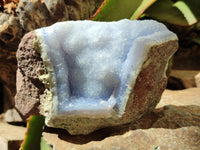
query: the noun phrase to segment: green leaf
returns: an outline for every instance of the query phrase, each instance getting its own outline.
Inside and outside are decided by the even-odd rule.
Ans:
[[[126,18],[133,20],[135,19],[139,19],[141,15],[144,15],[144,13],[149,16],[154,18],[155,19],[173,24],[177,25],[186,26],[192,25],[196,23],[197,23],[200,18],[200,0],[104,0],[104,1],[93,17],[90,19],[97,21],[115,21]]]
[[[183,14],[186,20],[189,25],[193,24],[197,22],[197,18],[195,16],[192,11],[186,3],[182,1],[177,1],[179,2],[176,2],[173,6],[178,8]]]
[[[146,8],[148,8],[152,3],[156,1],[157,0],[104,0],[104,1],[93,17],[91,19],[95,21],[115,21],[126,18],[129,19],[138,19],[142,14]]]
[[[50,150],[50,149],[47,143],[44,139],[45,138],[41,137],[40,150]]]
[[[157,0],[154,4],[145,11],[145,15],[146,14],[152,17],[161,21],[164,21],[173,24],[183,26],[188,26],[198,22],[198,19],[200,19],[200,1],[198,0],[179,0],[175,2],[174,2],[171,0]]]
[[[42,116],[31,116],[26,120],[28,121],[27,124],[27,129],[26,133],[25,138],[21,146],[20,150],[40,150],[40,145],[42,133],[44,125],[44,117]]]
[[[166,76],[169,77],[172,69],[173,61],[173,57],[171,57],[168,62],[168,66],[166,72]]]
[[[138,8],[135,10],[134,11],[130,19],[133,20],[141,18],[140,17],[148,7],[149,7],[157,0],[142,0]]]
[[[150,7],[145,11],[145,13],[154,18],[159,20],[174,24],[182,24],[187,25],[187,23],[182,13],[175,7],[173,7],[173,3],[174,4],[171,0],[159,0],[157,1]]]

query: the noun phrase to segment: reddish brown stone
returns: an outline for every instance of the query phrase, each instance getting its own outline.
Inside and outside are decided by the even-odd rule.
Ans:
[[[132,124],[131,128],[134,129],[139,129],[158,128],[167,128],[174,129],[182,127],[191,126],[199,126],[200,120],[200,106],[193,105],[187,106],[178,106],[168,105],[161,108],[157,109],[154,110],[154,111],[140,119]]]
[[[44,70],[44,67],[42,61],[39,54],[33,47],[33,41],[35,37],[35,32],[33,31],[25,35],[20,44],[17,53],[18,68],[17,73],[17,93],[15,97],[15,105],[16,107],[19,111],[25,118],[32,114],[39,114],[39,104],[40,106],[39,96],[43,93],[44,89],[44,85],[40,81],[38,76],[40,72]]]
[[[200,146],[200,128],[191,126],[191,127],[180,128],[175,130],[169,129],[164,129],[158,128],[160,129],[139,130],[135,130],[127,132],[122,135],[111,136],[104,139],[100,140],[97,141],[93,139],[92,138],[90,142],[85,143],[81,143],[82,140],[83,142],[84,137],[81,138],[79,137],[76,138],[74,137],[63,138],[65,137],[60,135],[62,134],[50,133],[44,133],[44,137],[48,144],[52,144],[55,148],[55,149],[64,150],[71,150],[69,149],[78,150],[151,150],[155,149],[166,150],[182,150],[186,149],[191,150],[198,150]],[[76,140],[73,139],[75,138]]]
[[[200,96],[200,88],[189,88],[191,89],[179,90],[175,91],[169,90],[165,90],[158,105],[157,105],[155,110],[149,114],[143,117],[137,121],[132,123],[132,125],[131,125],[133,129],[137,129],[160,128],[169,128],[173,129],[188,126],[199,126],[200,124],[200,100],[199,102]]]
[[[128,120],[128,118],[132,118],[129,120],[136,120],[138,119],[145,113],[151,112],[155,107],[159,101],[163,91],[164,91],[167,82],[165,74],[165,66],[167,63],[167,58],[171,55],[173,55],[175,49],[179,48],[178,47],[177,41],[170,41],[160,45],[156,45],[152,47],[148,54],[148,58],[147,59],[144,63],[142,69],[137,78],[136,81],[135,85],[127,104],[126,112],[123,116],[122,120],[124,119]],[[150,62],[148,61],[152,62],[146,66],[146,62]],[[168,54],[165,53],[167,52]]]

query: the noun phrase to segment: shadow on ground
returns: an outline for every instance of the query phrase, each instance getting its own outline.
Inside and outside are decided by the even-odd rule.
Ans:
[[[51,128],[47,127],[45,128],[45,132],[56,134],[57,134],[60,139],[71,143],[78,144],[84,144],[88,143],[92,141],[100,141],[108,137],[116,135],[121,135],[125,133],[130,130],[142,129],[157,128],[175,129],[183,127],[194,126],[200,126],[200,106],[194,105],[182,106],[168,105],[164,106],[164,107],[156,109],[151,113],[143,117],[139,120],[133,123],[124,125],[111,127],[100,129],[88,135],[78,135],[74,136],[70,135],[67,131],[63,129]]]

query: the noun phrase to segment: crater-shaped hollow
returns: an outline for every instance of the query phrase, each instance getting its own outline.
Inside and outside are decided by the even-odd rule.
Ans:
[[[133,87],[137,76],[145,59],[146,59],[149,48],[154,45],[158,45],[167,41],[177,39],[176,35],[171,32],[163,25],[155,21],[131,21],[126,19],[116,22],[104,22],[82,21],[72,21],[57,23],[51,26],[40,29],[36,31],[37,35],[43,42],[41,45],[41,56],[46,65],[47,70],[50,75],[51,81],[51,85],[50,89],[52,94],[52,106],[55,114],[60,115],[77,115],[82,116],[86,115],[105,116],[109,116],[114,113],[118,113],[125,109],[126,102]]]

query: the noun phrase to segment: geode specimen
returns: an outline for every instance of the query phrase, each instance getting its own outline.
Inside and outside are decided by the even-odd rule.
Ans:
[[[18,66],[17,85],[16,106],[23,116],[27,116],[31,114],[42,114],[46,117],[45,121],[48,126],[63,128],[67,130],[71,134],[87,134],[95,130],[100,128],[134,122],[147,112],[152,111],[160,99],[162,93],[166,85],[166,77],[165,73],[168,65],[168,61],[177,49],[178,45],[177,36],[171,32],[162,24],[152,20],[140,21],[131,21],[126,19],[116,22],[73,21],[62,22],[43,28],[33,31],[24,36],[17,53]]]

